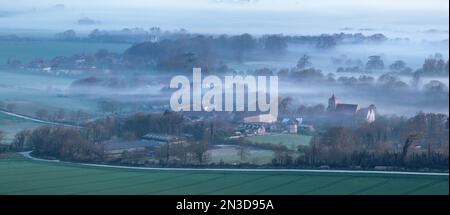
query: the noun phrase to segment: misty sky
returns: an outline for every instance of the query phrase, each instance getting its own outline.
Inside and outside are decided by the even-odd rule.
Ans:
[[[274,33],[297,34],[335,33],[344,30],[350,31],[367,31],[366,34],[381,32],[393,37],[413,37],[419,39],[448,39],[449,2],[445,0],[348,0],[204,0],[166,0],[162,1],[150,0],[98,0],[94,1],[88,0],[69,1],[65,0],[0,0],[0,32],[29,29],[59,31],[71,28],[86,32],[95,28],[106,29],[120,29],[126,27],[137,27],[148,28],[156,25],[167,30],[172,30],[184,28],[192,32],[207,33],[242,33],[246,32],[256,34]],[[77,24],[77,20],[88,17],[99,22],[99,24],[86,26]],[[54,7],[61,4],[65,7]]]

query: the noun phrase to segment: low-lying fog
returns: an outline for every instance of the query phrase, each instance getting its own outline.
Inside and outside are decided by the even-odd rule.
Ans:
[[[334,73],[336,79],[342,76],[358,78],[362,74],[352,73],[336,73],[336,69],[340,66],[333,63],[333,59],[342,58],[361,61],[364,66],[368,57],[374,55],[381,56],[387,69],[395,60],[401,60],[414,71],[421,68],[426,57],[439,52],[444,60],[448,60],[449,17],[448,0],[399,0],[394,2],[389,0],[372,1],[366,0],[343,0],[339,1],[325,0],[320,2],[311,0],[226,0],[158,1],[130,0],[125,4],[119,0],[79,1],[24,0],[10,1],[0,0],[0,34],[8,33],[21,35],[53,37],[54,33],[69,29],[75,29],[80,36],[84,36],[94,29],[117,30],[124,28],[141,27],[145,29],[156,26],[160,27],[164,30],[176,30],[182,28],[195,33],[222,34],[232,34],[249,33],[256,36],[264,34],[276,34],[317,35],[325,33],[362,33],[366,35],[381,33],[388,37],[390,41],[382,43],[339,45],[331,49],[317,49],[313,47],[290,44],[285,55],[279,56],[271,56],[266,59],[250,59],[240,64],[228,65],[234,69],[243,71],[265,67],[277,69],[295,67],[298,59],[304,54],[310,55],[312,67],[322,70],[322,74]],[[446,92],[448,96],[449,78],[422,77],[418,90],[409,90],[398,95],[376,92],[369,92],[336,85],[299,83],[280,83],[280,94],[294,96],[299,103],[310,105],[321,104],[326,105],[328,97],[334,92],[344,103],[357,103],[364,107],[375,103],[379,112],[385,114],[412,115],[420,111],[449,113],[448,100],[431,103],[423,102],[422,86],[432,80],[438,80],[446,85]],[[160,100],[159,94],[162,87],[169,84],[169,78],[160,79],[154,74],[151,78],[158,82],[151,84],[146,83],[130,89],[113,90],[109,88],[91,88],[89,94],[96,96],[120,99],[140,98],[150,102],[152,98]],[[407,84],[411,82],[412,76],[399,74],[399,79]],[[367,74],[377,80],[384,72]],[[83,18],[90,22],[79,22]],[[403,40],[392,40],[396,38],[403,38]]]
[[[220,34],[226,33],[231,34],[245,33],[258,34],[277,33],[292,34],[315,34],[345,32],[349,33],[362,32],[367,34],[382,33],[392,38],[399,37],[406,37],[418,41],[423,39],[430,40],[439,40],[448,39],[449,2],[445,0],[398,0],[394,1],[386,0],[373,1],[367,0],[323,0],[319,1],[309,0],[199,0],[182,1],[130,0],[125,3],[118,0],[78,1],[26,0],[10,1],[2,0],[0,11],[0,30],[4,32],[15,32],[19,29],[34,29],[30,34],[42,33],[47,34],[68,29],[73,29],[87,33],[94,28],[105,29],[116,29],[136,27],[148,28],[158,26],[165,30],[174,30],[182,28],[192,32]],[[84,18],[87,18],[93,22],[78,22]]]

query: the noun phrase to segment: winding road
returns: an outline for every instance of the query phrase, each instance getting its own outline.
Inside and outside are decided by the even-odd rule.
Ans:
[[[49,121],[39,119],[19,114],[18,114],[3,110],[0,110],[0,113],[22,119],[27,120],[33,122],[45,124],[51,125],[68,127],[75,128],[83,128],[80,126],[78,126],[64,123]]]
[[[358,170],[329,170],[307,169],[235,169],[227,168],[229,169],[211,168],[164,168],[142,167],[121,166],[115,165],[92,164],[86,163],[69,162],[57,160],[49,160],[37,158],[31,156],[31,151],[18,153],[22,155],[26,158],[38,161],[64,163],[72,164],[76,164],[84,166],[98,167],[111,168],[122,169],[145,170],[171,171],[208,171],[231,172],[293,172],[316,173],[342,173],[365,174],[378,174],[401,175],[415,175],[438,176],[449,176],[449,173],[418,172],[412,172],[390,171],[380,171]]]

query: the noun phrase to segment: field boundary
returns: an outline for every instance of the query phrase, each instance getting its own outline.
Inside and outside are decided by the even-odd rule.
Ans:
[[[142,170],[172,171],[200,171],[223,172],[292,172],[315,173],[333,173],[356,174],[376,174],[399,175],[413,175],[436,176],[449,176],[449,173],[420,172],[396,171],[356,170],[330,170],[308,169],[249,169],[213,168],[169,168],[147,167],[143,167],[121,166],[117,165],[95,164],[83,163],[71,162],[56,160],[50,160],[38,158],[31,156],[31,150],[26,152],[22,152],[18,153],[27,158],[33,160],[46,162],[59,163],[76,164],[84,166],[96,167],[109,168],[121,169]]]
[[[56,122],[43,120],[37,119],[32,117],[14,113],[0,109],[0,113],[10,116],[37,123],[45,124],[50,125],[58,126],[62,126],[76,128],[82,128],[81,126],[73,125],[65,123]]]

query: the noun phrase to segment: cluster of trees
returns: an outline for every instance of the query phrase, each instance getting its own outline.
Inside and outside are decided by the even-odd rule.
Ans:
[[[94,29],[84,38],[77,36],[76,32],[72,29],[67,30],[63,32],[55,34],[55,39],[67,41],[81,40],[85,41],[106,42],[118,42],[137,43],[149,41],[166,40],[176,40],[182,38],[190,38],[198,36],[200,34],[193,34],[184,29],[180,29],[175,31],[164,31],[158,27],[153,27],[148,29],[138,28],[126,28],[119,30],[106,30]],[[345,44],[369,42],[382,42],[388,40],[383,34],[375,34],[366,36],[360,33],[352,34],[341,33],[337,34],[332,34],[310,35],[298,36],[280,35],[276,37],[268,36],[267,40],[275,40],[269,46],[273,46],[277,51],[281,47],[278,45],[284,46],[287,42],[297,44],[306,44],[311,45],[317,48],[324,49],[332,48],[339,44]],[[251,48],[252,43],[252,36],[248,34],[234,36],[224,35],[220,37],[237,37],[233,39],[244,39],[243,41],[251,42],[239,47],[240,48],[246,47]],[[240,37],[247,37],[245,38],[238,38]]]
[[[388,38],[382,34],[375,34],[366,36],[360,33],[352,34],[341,33],[335,34],[324,34],[316,36],[286,36],[288,42],[296,44],[311,44],[315,47],[321,49],[326,49],[333,48],[337,45],[342,44],[350,44],[372,42],[383,42],[388,40]]]
[[[445,62],[443,58],[442,54],[436,53],[436,54],[425,59],[422,67],[415,71],[411,68],[407,66],[405,62],[401,60],[397,60],[388,66],[386,66],[381,56],[374,55],[369,57],[364,67],[362,62],[358,60],[354,61],[351,59],[349,59],[345,56],[341,56],[337,58],[332,58],[334,65],[345,65],[338,67],[337,72],[368,73],[366,72],[381,71],[386,71],[387,68],[389,72],[392,72],[398,74],[404,75],[433,76],[449,76],[449,61]]]
[[[34,131],[22,131],[17,134],[11,146],[13,150],[27,150],[32,149],[34,155],[47,158],[84,162],[100,162],[103,158],[103,151],[101,145],[97,145],[90,142],[87,139],[80,130],[59,126],[45,126],[32,130]]]
[[[281,54],[287,49],[287,40],[281,35],[267,35],[257,39],[249,34],[244,34],[232,36],[222,35],[218,37],[199,35],[188,37],[180,38],[173,40],[164,40],[156,42],[145,42],[136,44],[125,51],[125,55],[126,59],[132,62],[138,67],[153,66],[166,70],[191,69],[195,66],[201,66],[204,68],[211,68],[218,64],[218,59],[222,60],[227,59],[242,61],[250,56],[250,53],[258,52],[268,54]],[[147,65],[149,61],[154,65]]]
[[[210,144],[223,139],[224,134],[217,130],[219,122],[195,122],[187,121],[182,115],[172,112],[166,112],[162,114],[147,114],[139,113],[129,117],[123,118],[108,117],[87,123],[80,129],[56,126],[44,126],[31,131],[24,131],[17,133],[11,146],[12,149],[17,151],[28,150],[32,150],[36,156],[66,160],[89,162],[105,162],[104,143],[112,139],[120,139],[124,141],[129,141],[136,140],[149,133],[168,134],[166,135],[186,136],[187,139],[186,144],[166,144],[156,150],[156,157],[161,164],[173,163],[174,160],[184,164],[195,161],[196,163],[203,164],[207,161],[208,157],[207,151]],[[135,160],[144,155],[126,153],[118,160]]]
[[[438,76],[449,76],[449,61],[445,62],[442,55],[438,53],[433,56],[431,56],[426,59],[425,60],[423,65],[422,68],[417,71],[415,71],[421,75]]]
[[[385,166],[397,168],[417,168],[448,169],[449,142],[448,138],[449,126],[448,116],[441,114],[431,114],[420,113],[414,117],[408,119],[402,118],[385,118],[379,119],[374,123],[354,128],[344,127],[330,127],[322,134],[316,135],[311,142],[311,146],[305,147],[300,147],[299,151],[304,154],[296,161],[295,165],[308,166],[319,166],[326,165],[336,167],[342,167],[359,166],[363,168],[373,168],[377,166]]]
[[[273,69],[266,68],[247,72],[251,74],[262,75],[269,75],[278,74],[282,79],[291,81],[310,82],[312,81],[326,84],[335,83],[351,87],[360,87],[369,88],[376,91],[392,90],[419,89],[418,85],[421,80],[421,76],[419,72],[412,72],[412,69],[406,65],[406,63],[400,60],[396,61],[389,66],[389,71],[382,74],[377,79],[369,75],[360,74],[359,77],[349,76],[340,76],[338,79],[334,73],[329,73],[324,75],[322,71],[313,67],[310,56],[304,54],[298,61],[296,67],[288,69],[284,68],[277,71]],[[428,96],[431,95],[435,96],[446,95],[448,92],[446,85],[438,80],[432,80],[424,84],[423,92]],[[367,69],[373,70],[378,69],[384,69],[384,64],[382,60],[379,56],[371,56],[366,65]],[[401,79],[400,75],[412,75],[412,81],[408,83]],[[357,67],[348,67],[352,72],[359,73],[363,73],[367,70],[362,71]],[[337,72],[347,72],[350,70],[339,68]],[[342,57],[338,59],[333,59],[336,61],[345,61],[346,57]]]
[[[186,126],[186,130],[187,129],[191,131],[190,136],[185,143],[179,144],[166,144],[158,149],[156,153],[156,157],[159,161],[160,164],[168,165],[169,164],[178,164],[182,165],[191,164],[198,164],[202,165],[207,163],[211,157],[207,152],[211,143],[214,141],[214,132],[215,128],[211,122],[207,123],[203,122],[191,124]]]
[[[357,42],[378,41],[376,42],[387,40],[383,35],[374,35],[366,37],[361,35],[341,34],[313,36],[301,36],[295,37],[280,35],[267,35],[257,38],[249,34],[243,34],[234,36],[222,35],[217,37],[202,35],[192,35],[185,37],[174,39],[168,39],[155,42],[145,42],[136,44],[127,50],[124,55],[136,65],[145,66],[145,62],[151,62],[156,66],[163,69],[176,69],[191,68],[194,66],[211,67],[216,63],[217,59],[229,59],[242,61],[250,56],[250,53],[257,54],[281,55],[288,48],[288,43],[301,44],[314,44],[318,48],[328,48],[333,47],[338,43],[343,43],[351,41]],[[374,62],[376,67],[380,67],[378,66],[375,58]],[[368,68],[372,67],[370,62]]]

